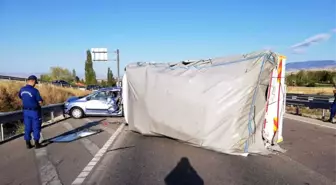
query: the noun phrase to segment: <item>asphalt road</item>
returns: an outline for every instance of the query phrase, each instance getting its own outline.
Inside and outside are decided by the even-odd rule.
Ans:
[[[45,140],[59,136],[67,132],[80,128],[88,128],[103,131],[98,134],[70,142],[45,144],[43,144],[46,146],[38,150],[34,149],[29,150],[25,148],[25,144],[22,137],[0,145],[0,185],[27,185],[50,184],[58,185],[61,183],[65,185],[71,184],[93,157],[98,150],[102,147],[108,139],[115,131],[119,124],[122,120],[115,118],[96,118],[95,120],[87,119],[76,120],[74,119],[67,119],[44,128],[42,132]]]
[[[226,155],[180,143],[171,139],[154,137],[145,137],[130,131],[126,131],[120,135],[118,141],[105,156],[94,172],[90,175],[86,184],[99,184],[156,185],[160,184],[173,185],[187,184],[198,185],[208,184],[211,185],[228,185],[257,184],[274,185],[278,184],[303,185],[312,185],[331,184],[335,183],[336,169],[336,148],[335,141],[336,135],[335,130],[296,121],[285,119],[284,132],[285,141],[283,142],[282,147],[288,150],[285,154],[266,156],[253,156],[245,157]]]
[[[181,185],[204,185],[248,185],[253,184],[264,185],[313,185],[336,184],[336,130],[291,120],[285,118],[284,133],[284,142],[280,145],[288,151],[284,154],[265,156],[252,156],[244,157],[227,155],[187,145],[171,139],[156,137],[146,137],[130,131],[125,127],[114,143],[106,148],[106,152],[98,163],[91,169],[83,184],[115,185]],[[115,133],[122,120],[114,118],[89,118],[80,120],[68,119],[43,129],[43,135],[45,139],[52,138],[75,128],[85,127],[95,129],[102,129],[101,133],[68,143],[51,143],[42,149],[34,150],[26,150],[22,138],[0,145],[0,184],[20,184],[24,185],[51,184],[60,184],[69,185],[81,176],[87,167]]]

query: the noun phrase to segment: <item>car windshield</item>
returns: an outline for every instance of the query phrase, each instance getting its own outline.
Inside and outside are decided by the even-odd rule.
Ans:
[[[93,92],[90,94],[84,97],[93,97],[97,95],[97,94],[101,92],[96,91],[94,92]]]
[[[105,100],[109,97],[113,97],[114,96],[110,93],[113,91],[97,91],[93,93],[92,93],[85,97],[88,97],[92,100]]]
[[[107,97],[112,95],[113,97],[120,96],[121,94],[121,93],[120,89],[111,89],[113,90],[109,90],[97,91],[93,92],[90,94],[86,96],[83,96],[87,98],[87,97],[95,99],[98,99],[107,98]]]

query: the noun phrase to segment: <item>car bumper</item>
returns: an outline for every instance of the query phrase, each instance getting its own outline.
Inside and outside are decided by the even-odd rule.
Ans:
[[[64,106],[64,114],[69,114],[70,112],[70,108],[66,106]]]

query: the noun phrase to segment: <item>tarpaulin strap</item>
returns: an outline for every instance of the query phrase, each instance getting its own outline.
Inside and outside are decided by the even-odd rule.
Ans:
[[[280,87],[279,91],[281,91],[278,93],[282,93],[282,106],[280,107],[278,107],[277,123],[277,128],[275,132],[273,137],[275,137],[275,133],[278,132],[279,128],[279,117],[284,114],[285,109],[285,105],[284,107],[286,100],[286,94],[283,89],[284,85],[283,82],[282,84],[280,80],[279,85],[279,89]],[[278,102],[278,106],[280,106],[280,102]],[[272,143],[274,142],[272,139]],[[279,97],[280,99],[280,96]]]
[[[195,69],[201,69],[214,67],[228,65],[236,63],[243,62],[254,59],[259,58],[265,55],[265,53],[262,53],[251,57],[245,58],[243,58],[238,60],[227,62],[216,64],[208,66],[203,66],[196,68],[193,67]],[[189,69],[192,67],[187,66],[180,66],[176,65],[174,66],[169,66],[169,68],[173,70],[177,68]]]
[[[249,117],[248,126],[249,136],[246,141],[245,143],[244,152],[248,152],[249,140],[251,133],[253,133],[254,132],[252,126],[251,121],[252,123],[252,115],[253,117],[255,116],[251,114],[254,114],[255,104],[256,96],[258,92],[258,87],[260,84],[261,75],[263,71],[264,67],[264,63],[265,64],[267,60],[268,62],[270,58],[272,53],[268,53],[263,55],[264,57],[263,61],[261,65],[260,72],[258,76],[257,85],[254,91],[254,93],[252,99],[252,103],[250,108]]]

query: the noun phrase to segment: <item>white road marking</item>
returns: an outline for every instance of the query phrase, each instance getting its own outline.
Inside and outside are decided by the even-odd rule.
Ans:
[[[57,172],[56,167],[48,160],[47,153],[47,149],[44,147],[45,148],[35,149],[35,155],[38,163],[40,176],[41,184],[43,185],[47,185],[51,184],[56,185],[62,185],[62,183],[59,178]]]
[[[291,114],[285,114],[285,116],[284,117],[288,119],[294,120],[300,122],[302,122],[310,124],[319,126],[332,129],[336,130],[336,125],[328,125],[328,123],[325,123],[321,121],[312,119],[311,118],[307,118],[299,116],[289,115]]]
[[[93,156],[99,151],[99,147],[94,143],[90,140],[86,138],[82,138],[79,140],[84,146],[91,154]],[[64,125],[66,129],[71,130],[75,129],[74,128],[71,124],[67,122],[63,122],[63,126]]]
[[[91,185],[98,184],[102,184],[102,181],[108,174],[111,167],[109,165],[115,158],[115,157],[119,155],[121,151],[113,151],[115,152],[110,152],[105,154],[104,156],[95,167],[93,171],[91,173],[85,180],[85,184]],[[127,126],[126,124],[122,132],[120,133],[117,140],[114,143],[113,141],[113,146],[109,147],[112,149],[112,148],[117,149],[123,147],[125,147],[125,144],[129,142],[128,141],[130,138],[127,131]]]
[[[40,143],[44,141],[44,138],[42,133],[42,129],[41,128],[40,137],[40,141],[39,139]]]
[[[97,125],[102,129],[106,131],[107,132],[112,135],[113,133],[114,135],[115,130],[110,128],[106,126],[102,126],[101,124]],[[83,119],[89,123],[92,122],[96,122],[88,118]]]
[[[83,170],[73,182],[72,185],[78,185],[83,183],[86,178],[90,173],[94,167],[100,160],[103,157],[107,150],[116,139],[118,136],[122,131],[125,125],[126,124],[121,124],[111,137],[108,140],[104,145],[87,165]]]

